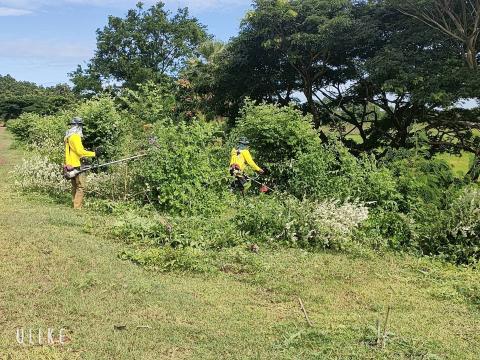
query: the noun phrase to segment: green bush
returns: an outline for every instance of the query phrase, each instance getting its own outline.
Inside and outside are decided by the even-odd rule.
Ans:
[[[7,127],[14,135],[17,139],[28,143],[29,136],[32,129],[30,124],[38,118],[38,114],[33,114],[27,113],[29,114],[24,114],[18,118],[7,122]]]
[[[391,162],[388,165],[396,179],[398,189],[402,196],[399,202],[399,210],[405,213],[416,211],[427,204],[432,205],[440,209],[445,209],[449,204],[450,198],[445,195],[446,191],[454,190],[457,184],[453,173],[450,167],[445,161],[437,159],[428,159],[412,156],[413,157]]]
[[[279,197],[273,196],[261,195],[260,197],[244,199],[238,205],[235,220],[238,229],[246,234],[250,235],[258,242],[274,240],[278,236],[282,234],[289,219],[288,211],[283,200]]]
[[[127,128],[124,123],[120,114],[116,109],[113,99],[106,97],[100,97],[81,103],[71,110],[59,112],[55,115],[47,116],[42,116],[35,114],[24,114],[19,118],[15,120],[9,121],[8,126],[14,135],[20,140],[39,149],[39,151],[49,153],[56,149],[63,154],[64,149],[63,145],[65,133],[68,128],[68,124],[72,117],[79,116],[83,118],[85,124],[83,128],[83,132],[84,136],[83,141],[85,147],[91,149],[97,146],[103,146],[106,150],[106,156],[109,157],[113,156],[120,150],[118,146],[122,135],[127,132]],[[51,157],[58,161],[58,155]]]
[[[156,146],[152,147],[148,157],[136,163],[132,166],[135,178],[135,185],[139,193],[145,193],[146,200],[152,203],[162,210],[175,214],[206,214],[217,213],[224,208],[225,198],[229,196],[227,189],[227,182],[228,156],[217,135],[218,124],[210,123],[204,123],[196,122],[189,124],[181,122],[177,124],[167,123],[157,123],[153,132],[157,140]]]
[[[311,116],[305,116],[292,106],[282,107],[264,104],[256,106],[253,102],[247,101],[231,137],[231,143],[240,136],[246,136],[251,142],[251,147],[258,162],[271,170],[271,176],[279,187],[300,198],[307,197],[319,200],[333,198],[341,199],[358,198],[363,201],[372,202],[385,207],[394,208],[399,197],[395,180],[388,169],[378,166],[375,160],[367,156],[361,159],[355,157],[336,138],[331,137],[328,144],[322,144],[318,132],[313,128]]]
[[[32,113],[28,113],[22,114],[19,118],[8,122],[8,126],[10,130],[15,136],[19,140],[27,144],[30,149],[42,156],[48,157],[49,160],[58,164],[63,163],[64,155],[64,149],[63,140],[68,116],[64,111],[58,114],[50,116],[43,116]]]
[[[112,98],[105,96],[89,100],[81,104],[75,109],[68,114],[72,116],[79,116],[83,118],[85,124],[83,128],[83,132],[84,136],[83,141],[85,147],[89,149],[93,149],[98,146],[104,147],[105,151],[105,159],[117,158],[119,154],[123,154],[128,153],[128,149],[123,149],[120,147],[122,136],[127,133],[129,129],[125,120],[117,109]]]
[[[423,252],[428,255],[435,255],[440,256],[450,261],[463,264],[477,264],[480,260],[480,189],[476,186],[472,186],[464,189],[446,210],[440,211],[431,207],[424,208],[423,219],[429,218],[429,221],[417,222],[414,236],[418,245]]]
[[[33,145],[42,146],[45,142],[59,143],[63,142],[66,124],[68,116],[63,112],[56,115],[48,116],[43,116],[33,113],[26,113],[22,115],[17,119],[8,122],[8,127],[12,132],[16,138],[28,144]]]
[[[394,209],[400,197],[394,177],[386,167],[379,167],[373,158],[366,156],[360,159],[355,158],[343,145],[331,138],[331,144],[318,147],[316,152],[302,154],[297,161],[293,163],[288,187],[291,193],[300,198],[305,196],[314,199],[324,199],[333,198],[345,200],[349,198],[358,199],[365,202],[371,202],[378,206]]]
[[[383,210],[385,209],[378,208],[371,212],[369,218],[362,228],[362,237],[365,239],[382,239],[380,242],[389,247],[396,250],[411,249],[416,248],[416,244],[413,243],[413,225],[414,221],[407,215],[397,211]]]
[[[257,105],[253,102],[247,101],[243,108],[234,133],[238,136],[246,136],[251,142],[253,147],[257,152],[257,158],[264,163],[269,164],[275,164],[289,161],[296,158],[302,153],[307,153],[317,150],[321,142],[318,133],[314,128],[311,116],[305,116],[293,106],[280,107],[275,105],[265,104]]]
[[[284,185],[288,178],[291,163],[303,153],[311,153],[317,151],[321,144],[317,131],[313,128],[311,116],[303,116],[301,112],[292,106],[282,107],[266,104],[256,106],[253,102],[247,101],[241,112],[241,116],[237,122],[237,126],[232,133],[230,144],[232,148],[239,137],[246,137],[250,140],[252,150],[256,160],[260,165],[269,169],[278,186]]]
[[[354,237],[354,231],[368,218],[368,209],[360,204],[330,200],[319,202],[314,202],[306,200],[301,201],[291,196],[285,195],[281,198],[272,197],[268,200],[259,198],[241,209],[236,217],[237,227],[256,239],[278,243],[282,243],[288,246],[309,249],[324,249],[345,250],[351,243]]]

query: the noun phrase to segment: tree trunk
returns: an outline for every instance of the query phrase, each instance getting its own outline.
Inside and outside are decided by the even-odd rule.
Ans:
[[[469,38],[466,42],[466,53],[465,55],[467,64],[470,69],[475,70],[478,68],[477,55],[477,51],[475,46],[475,42],[473,38]]]
[[[308,111],[312,114],[315,128],[318,129],[320,138],[324,143],[328,143],[328,138],[320,127],[322,125],[319,112],[314,100],[313,95],[313,85],[311,80],[306,79],[304,83],[304,94],[307,100]]]
[[[313,86],[310,80],[306,80],[304,86],[304,94],[306,98],[307,102],[308,111],[310,112],[313,117],[314,123],[316,128],[320,128],[321,122],[317,107],[314,100],[313,95]]]

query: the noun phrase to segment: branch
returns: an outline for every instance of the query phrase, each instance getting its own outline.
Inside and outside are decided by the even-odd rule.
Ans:
[[[450,36],[464,43],[465,39],[461,37],[448,28],[448,24],[446,22],[445,18],[441,15],[444,21],[443,25],[439,22],[434,19],[433,16],[428,15],[427,12],[424,12],[419,15],[417,15],[412,12],[410,12],[401,8],[398,8],[398,11],[405,15],[409,16],[418,20],[430,27],[434,29],[440,30]]]

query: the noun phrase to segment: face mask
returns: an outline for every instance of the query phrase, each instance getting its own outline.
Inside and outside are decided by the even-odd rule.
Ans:
[[[65,137],[69,138],[68,137],[74,134],[77,134],[81,136],[79,137],[83,137],[83,130],[82,126],[78,125],[74,125],[66,132]]]

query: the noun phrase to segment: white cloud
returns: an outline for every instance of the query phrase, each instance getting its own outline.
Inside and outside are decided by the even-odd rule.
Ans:
[[[252,2],[249,0],[175,0],[173,1],[165,1],[166,4],[171,4],[179,6],[184,6],[188,7],[192,9],[203,10],[218,9],[222,9],[234,6],[248,5]]]
[[[55,59],[54,61],[61,59],[67,59],[84,60],[90,58],[93,54],[93,50],[92,48],[82,44],[62,43],[53,40],[49,41],[40,41],[29,39],[14,39],[16,40],[0,41],[0,58],[26,58],[30,59],[34,58],[39,59]]]
[[[31,14],[31,10],[13,8],[7,7],[0,7],[0,16],[19,16]]]
[[[138,0],[0,0],[0,9],[4,8],[25,13],[18,13],[18,15],[23,15],[35,10],[41,9],[47,7],[57,7],[70,4],[71,5],[80,5],[105,7],[128,8],[134,7]],[[185,7],[185,6],[197,11],[228,8],[234,6],[247,5],[252,2],[249,0],[164,0],[164,3],[169,7]],[[148,5],[158,2],[157,0],[144,0],[143,2]]]

